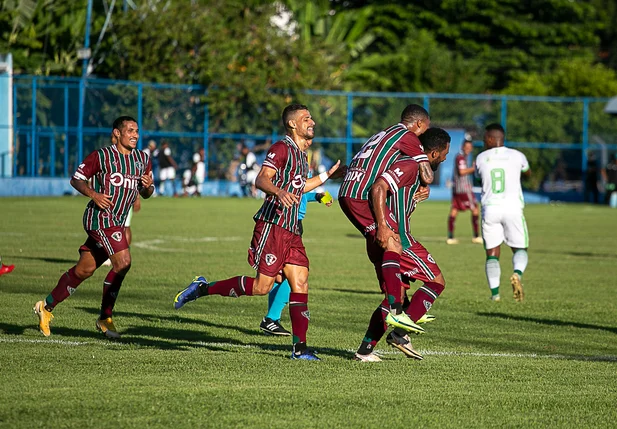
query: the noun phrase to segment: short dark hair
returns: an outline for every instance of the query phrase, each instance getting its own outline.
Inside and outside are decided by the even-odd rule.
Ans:
[[[491,123],[485,127],[485,131],[489,132],[492,131],[498,131],[505,135],[505,131],[501,124],[497,123]]]
[[[425,152],[435,150],[440,151],[444,150],[451,141],[450,135],[444,130],[440,128],[430,128],[418,137],[424,148]]]
[[[137,123],[137,121],[132,117],[128,116],[124,115],[126,116],[121,116],[116,119],[113,123],[112,129],[117,129],[119,130],[123,128],[125,122],[129,122],[131,121]]]
[[[291,118],[295,112],[302,110],[308,110],[308,106],[301,104],[291,104],[284,108],[282,115],[282,119],[285,130],[289,130],[289,126],[288,123]]]
[[[406,106],[401,115],[401,122],[406,123],[412,123],[419,120],[428,119],[429,115],[426,109],[419,105],[415,104],[410,104]]]

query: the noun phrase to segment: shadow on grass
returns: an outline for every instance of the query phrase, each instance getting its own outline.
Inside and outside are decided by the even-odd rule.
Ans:
[[[35,260],[52,263],[73,264],[77,262],[78,258],[67,259],[67,258],[40,257],[26,256],[21,256],[17,255],[19,256],[14,256],[11,258],[18,259]]]
[[[481,316],[520,321],[530,322],[555,326],[568,326],[585,329],[604,330],[612,333],[617,334],[617,328],[612,327],[575,322],[571,322],[559,320],[551,319],[536,318],[524,316],[518,316],[501,313],[496,313],[478,312],[477,315]]]
[[[598,253],[586,252],[566,251],[548,250],[538,249],[533,251],[536,253],[545,254],[550,254],[565,255],[583,258],[599,258],[601,259],[606,258],[610,258],[617,259],[617,253]]]
[[[349,233],[345,235],[348,238],[365,239],[365,237],[358,232],[358,233],[353,234]]]
[[[344,293],[346,293],[364,295],[383,295],[383,292],[379,291],[376,286],[375,291],[358,290],[352,289],[330,288],[321,288],[320,286],[319,290],[326,290],[339,292]]]

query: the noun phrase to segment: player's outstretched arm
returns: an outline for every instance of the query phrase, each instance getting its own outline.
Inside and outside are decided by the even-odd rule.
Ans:
[[[347,165],[340,166],[340,160],[337,160],[337,163],[333,166],[326,172],[322,173],[315,177],[310,178],[306,182],[304,190],[305,193],[310,192],[324,183],[329,179],[334,179],[342,177],[346,174],[347,170]]]
[[[141,178],[141,184],[142,186],[138,193],[145,199],[148,199],[153,194],[154,190],[154,185],[152,173],[151,171],[150,173],[142,175]]]
[[[421,183],[421,184],[426,186],[431,184],[434,180],[434,173],[430,165],[430,163],[426,162],[423,162],[419,163],[419,175]]]
[[[261,168],[255,181],[255,186],[268,195],[275,195],[277,198],[284,207],[288,208],[295,204],[299,204],[299,198],[295,195],[279,188],[273,184],[272,179],[276,175],[276,170],[270,167],[264,165]]]
[[[384,249],[388,248],[388,243],[391,238],[395,241],[400,241],[398,234],[395,234],[388,226],[386,220],[386,199],[389,188],[385,180],[380,177],[374,183],[371,187],[370,196],[373,212],[376,222],[377,229],[376,238],[378,245]]]
[[[73,178],[70,181],[71,186],[83,195],[90,198],[94,201],[96,205],[102,209],[108,209],[111,205],[111,196],[106,194],[98,193],[91,188],[89,184],[86,180],[81,180]]]

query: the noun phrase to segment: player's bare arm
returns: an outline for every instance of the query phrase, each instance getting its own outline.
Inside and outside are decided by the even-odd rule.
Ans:
[[[310,192],[324,183],[329,179],[334,179],[344,177],[347,171],[347,165],[340,166],[340,160],[338,160],[336,164],[331,167],[327,172],[322,173],[315,177],[308,179],[305,184],[304,193]]]
[[[274,195],[286,209],[293,206],[293,204],[298,204],[299,200],[297,196],[291,193],[284,191],[273,184],[272,179],[276,175],[276,170],[267,166],[262,166],[255,181],[255,186],[260,190],[269,195]]]
[[[71,186],[83,195],[90,198],[94,201],[96,205],[102,209],[108,209],[111,205],[111,196],[106,194],[98,193],[92,189],[87,181],[78,179],[72,178],[70,182]]]
[[[462,176],[473,174],[475,171],[475,161],[470,168],[458,168],[459,175]]]
[[[421,184],[426,186],[432,184],[432,183],[434,179],[434,173],[430,165],[430,163],[426,162],[421,162],[419,165],[419,175],[421,183]]]
[[[145,199],[148,199],[153,194],[154,190],[154,185],[152,173],[150,171],[150,173],[142,175],[141,178],[141,183],[143,187],[139,190],[139,194]]]
[[[378,245],[384,249],[388,249],[389,241],[392,240],[396,242],[400,242],[400,237],[388,227],[386,220],[386,199],[389,188],[385,180],[378,178],[371,187],[370,196],[373,212],[376,222],[377,227],[376,238]]]

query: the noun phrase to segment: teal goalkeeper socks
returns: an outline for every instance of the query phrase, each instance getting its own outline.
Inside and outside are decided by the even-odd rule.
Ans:
[[[288,304],[291,291],[288,281],[285,280],[281,283],[275,283],[273,288],[270,292],[268,296],[268,312],[266,317],[271,319],[277,321],[281,319],[282,312],[286,305]]]

